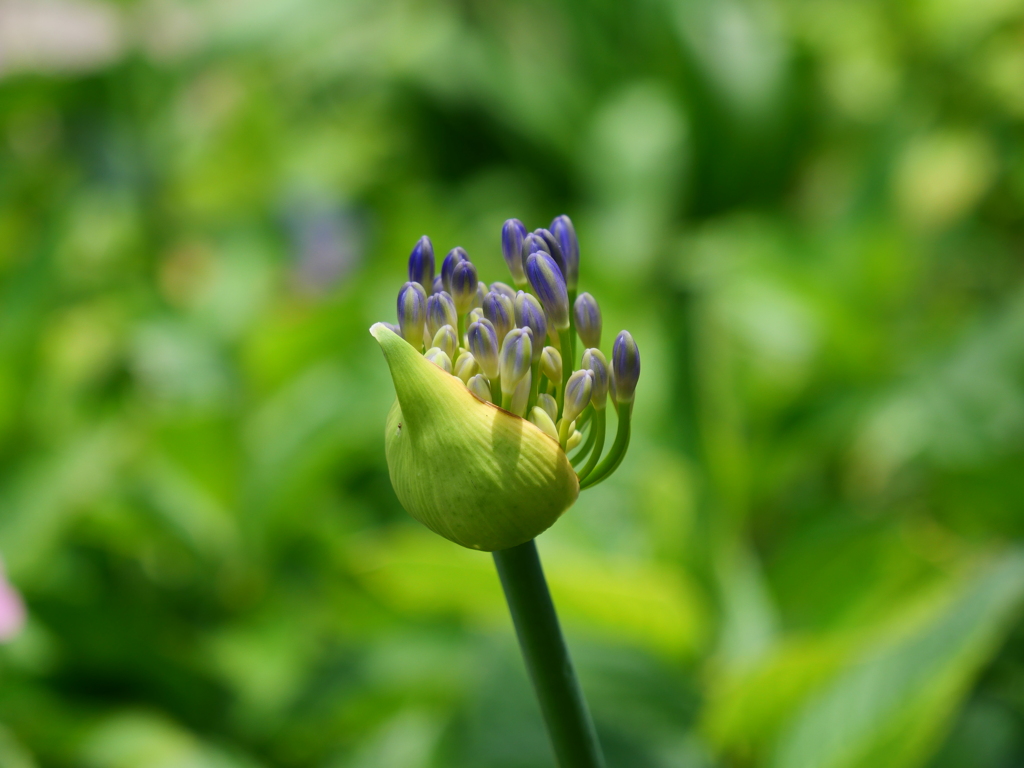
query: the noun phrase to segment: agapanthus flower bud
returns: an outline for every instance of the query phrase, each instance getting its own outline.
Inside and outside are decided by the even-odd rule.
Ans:
[[[468,323],[472,323],[480,320],[485,318],[485,316],[482,308],[474,308],[469,311],[468,317]]]
[[[576,324],[576,331],[586,347],[599,349],[602,329],[602,316],[596,299],[589,293],[583,292],[577,297],[574,307],[574,312]]]
[[[551,438],[558,441],[558,431],[553,419],[547,411],[539,406],[535,406],[531,411],[529,416],[529,420]]]
[[[562,359],[560,353],[553,347],[547,346],[543,348],[540,360],[540,370],[543,375],[557,386],[561,386],[562,374]]]
[[[432,286],[432,293],[436,294],[440,293],[445,290],[444,288],[443,281],[441,275],[436,275],[433,281]]]
[[[446,325],[458,327],[458,317],[453,299],[447,292],[441,291],[429,297],[427,301],[426,328],[431,340],[439,329]]]
[[[525,417],[531,390],[531,371],[527,368],[526,374],[519,382],[516,386],[511,396],[510,411],[520,417]]]
[[[468,260],[468,254],[464,248],[457,246],[448,253],[443,261],[440,274],[444,290],[453,295],[451,280],[456,266],[463,261]]]
[[[641,365],[639,350],[629,331],[624,330],[619,333],[614,342],[612,356],[612,365],[614,373],[615,389],[615,400],[620,403],[628,403],[633,401],[635,389],[639,378]]]
[[[524,240],[522,249],[524,269],[528,258],[532,253],[539,252],[544,252],[550,254],[549,247],[543,237],[535,233],[529,233]]]
[[[488,320],[484,319],[471,323],[467,332],[469,349],[477,361],[483,374],[490,380],[496,380],[499,374],[499,347],[496,330]]]
[[[501,347],[499,363],[499,372],[503,394],[512,394],[521,380],[530,373],[532,357],[532,330],[516,328],[508,333]]]
[[[538,394],[537,402],[537,406],[543,409],[549,416],[552,422],[553,423],[557,418],[557,402],[555,398],[549,394],[545,393]]]
[[[515,325],[521,328],[530,328],[533,332],[533,339],[534,343],[533,356],[534,363],[540,358],[543,342],[547,335],[547,320],[540,302],[532,295],[522,291],[515,296],[514,313]]]
[[[552,221],[550,229],[561,248],[565,261],[565,276],[568,290],[573,291],[577,288],[580,255],[579,242],[573,225],[568,215],[560,215]]]
[[[470,392],[476,396],[480,400],[487,402],[492,402],[491,388],[487,379],[480,373],[469,378],[466,385]]]
[[[419,283],[428,294],[432,293],[435,269],[435,261],[432,243],[429,237],[424,234],[413,248],[408,263],[409,281]]]
[[[468,384],[468,380],[480,373],[479,365],[470,351],[463,350],[458,356],[455,362],[454,369],[454,374],[459,378]]]
[[[423,355],[426,359],[445,370],[447,373],[451,374],[453,369],[451,359],[445,352],[438,348],[432,347]]]
[[[578,447],[581,444],[583,437],[581,432],[574,429],[572,434],[569,438],[566,445],[566,451],[571,451]]]
[[[422,286],[417,282],[406,282],[401,288],[398,296],[397,307],[398,319],[402,337],[418,350],[422,348],[424,343],[424,326],[427,310],[427,296]]]
[[[516,290],[504,283],[499,281],[497,281],[490,284],[490,290],[506,296],[514,301],[516,297]],[[524,271],[524,286],[526,283]]]
[[[559,243],[552,233],[548,230],[543,228],[539,228],[532,233],[541,238],[546,245],[545,249],[549,254],[558,267],[563,278],[565,280],[567,273],[565,257]]]
[[[572,421],[578,417],[590,402],[592,393],[593,381],[593,373],[588,370],[577,370],[571,375],[566,386],[563,408],[563,420]]]
[[[582,359],[582,367],[593,372],[593,385],[591,401],[596,409],[605,409],[609,383],[609,373],[607,361],[600,349],[592,348],[585,350]]]
[[[505,221],[502,230],[502,250],[504,258],[512,275],[513,281],[516,285],[525,285],[526,281],[524,267],[523,241],[527,234],[526,226],[516,218]]]
[[[562,275],[551,256],[543,252],[534,252],[527,260],[526,270],[529,281],[544,310],[550,324],[558,331],[569,328],[569,310],[567,289]]]
[[[402,335],[400,327],[396,324],[387,322],[383,323],[380,323],[394,333],[400,336]]]
[[[472,308],[476,294],[478,282],[477,271],[474,265],[469,260],[464,260],[455,265],[451,279],[451,294],[459,315],[466,314]]]
[[[481,281],[477,283],[477,288],[472,301],[472,308],[482,308],[484,298],[489,291],[489,289],[486,284]]]
[[[505,295],[492,291],[484,297],[482,308],[484,316],[492,323],[498,335],[499,342],[503,341],[510,330],[516,326],[513,302]]]
[[[450,325],[445,325],[437,331],[432,340],[431,346],[439,349],[445,353],[451,360],[455,360],[455,355],[458,349],[458,338],[456,330]]]

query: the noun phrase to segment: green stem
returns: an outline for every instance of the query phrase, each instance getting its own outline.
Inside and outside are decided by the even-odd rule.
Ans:
[[[568,329],[559,331],[562,361],[562,379],[558,397],[559,416],[561,417],[563,409],[564,394],[569,379],[573,373],[572,350],[571,338]]]
[[[490,382],[491,388],[492,403],[500,406],[502,403],[502,393],[499,380],[497,377],[492,381]]]
[[[575,366],[576,358],[576,339],[577,339],[574,307],[577,296],[577,289],[568,291],[570,329],[569,327],[572,365]]]
[[[604,459],[586,478],[581,480],[580,485],[581,490],[594,486],[611,475],[620,464],[626,453],[629,444],[631,431],[631,418],[632,402],[617,404],[618,422],[615,440],[608,454]]]
[[[596,430],[592,424],[590,428],[586,433],[583,442],[570,460],[574,467],[581,466],[585,463],[596,438]],[[581,429],[578,424],[576,429]]]
[[[592,434],[596,435],[594,447],[589,459],[587,463],[581,471],[577,473],[581,483],[594,470],[601,456],[604,444],[606,431],[606,407],[596,410],[593,418],[594,422],[591,429]]]
[[[532,540],[518,546],[493,552],[493,556],[513,620],[522,653],[541,707],[558,764],[562,768],[603,768],[604,762],[594,727],[567,648],[562,634],[534,541]]]

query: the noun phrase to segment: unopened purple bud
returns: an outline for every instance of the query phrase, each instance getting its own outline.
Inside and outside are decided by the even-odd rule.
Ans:
[[[432,338],[431,346],[438,348],[446,354],[451,360],[455,360],[455,354],[458,349],[458,339],[456,329],[450,325],[444,325]]]
[[[483,402],[492,402],[492,395],[490,385],[486,377],[480,374],[478,374],[469,378],[466,384],[470,392]]]
[[[406,282],[400,290],[398,297],[397,308],[400,331],[401,336],[417,349],[421,349],[424,342],[424,326],[427,309],[427,296],[422,286],[417,282]]]
[[[465,249],[458,245],[448,253],[442,263],[441,274],[443,289],[453,295],[451,279],[457,264],[468,259],[468,255]]]
[[[585,351],[582,358],[582,368],[590,370],[593,374],[593,388],[591,401],[597,410],[605,408],[609,384],[609,371],[607,361],[602,352],[598,349],[591,348]]]
[[[577,370],[570,376],[566,386],[563,407],[563,418],[570,422],[574,421],[584,410],[591,400],[593,384],[593,373],[589,370]]]
[[[532,357],[532,330],[516,328],[508,333],[501,347],[499,365],[500,382],[503,394],[512,394],[519,383],[530,372]]]
[[[482,308],[483,304],[483,300],[489,291],[489,289],[487,285],[481,281],[477,283],[477,288],[473,298],[472,308]]]
[[[514,282],[518,286],[527,284],[524,269],[524,261],[523,242],[527,234],[526,226],[516,218],[505,221],[502,230],[502,252]]]
[[[503,282],[495,282],[490,284],[490,290],[506,296],[514,301],[517,291]],[[525,284],[525,272],[524,274],[524,286]]]
[[[437,365],[450,374],[452,373],[452,364],[448,355],[443,351],[433,346],[425,353],[424,357],[431,362]]]
[[[632,402],[639,377],[641,366],[639,350],[631,334],[624,330],[619,333],[614,342],[612,356],[612,366],[614,374],[615,388],[615,398],[617,402],[624,403]]]
[[[562,375],[562,359],[558,350],[551,346],[547,346],[543,348],[540,360],[540,370],[542,374],[557,386],[561,387]]]
[[[578,239],[573,225],[568,215],[562,215],[555,218],[552,222],[550,230],[561,247],[565,262],[565,276],[568,290],[573,291],[577,288],[580,255]]]
[[[469,260],[463,260],[455,266],[451,279],[451,293],[458,314],[463,315],[473,308],[473,302],[476,295],[478,280],[476,268]]]
[[[382,325],[397,335],[401,336],[402,334],[400,327],[396,324],[388,322],[383,322]]]
[[[515,325],[522,328],[529,328],[533,331],[534,347],[534,363],[539,359],[542,351],[542,346],[547,335],[547,320],[540,302],[532,295],[521,291],[516,295],[514,307],[515,312],[514,317]]]
[[[535,233],[530,233],[525,238],[523,242],[522,252],[523,254],[524,266],[529,255],[536,252],[541,251],[550,254],[549,246],[542,236]]]
[[[468,317],[468,321],[467,325],[485,318],[482,308],[478,308],[474,307],[476,308],[471,309],[467,316]]]
[[[591,294],[584,292],[579,295],[575,301],[574,310],[576,325],[576,331],[586,347],[597,349],[600,345],[602,326],[602,318],[599,306],[596,300]]]
[[[432,285],[432,294],[438,294],[445,290],[444,288],[443,281],[441,275],[437,275],[433,280]]]
[[[488,379],[493,380],[499,376],[499,346],[496,332],[492,324],[488,320],[484,319],[473,323],[469,327],[467,333],[469,349],[477,361],[483,373]]]
[[[545,312],[548,320],[555,329],[560,331],[569,328],[569,310],[567,289],[563,277],[556,264],[549,254],[542,252],[534,252],[527,260],[526,272],[530,283]]]
[[[448,325],[458,327],[458,317],[453,299],[447,292],[441,291],[429,297],[427,301],[426,328],[431,340],[443,326]]]
[[[566,278],[567,274],[566,260],[559,242],[549,230],[542,228],[535,230],[533,234],[540,237],[544,242],[546,246],[545,250],[549,253],[557,265],[564,279]]]
[[[455,375],[464,381],[468,383],[469,379],[477,375],[480,371],[479,365],[474,356],[469,352],[464,349],[455,361],[454,370]]]
[[[499,342],[503,341],[510,330],[516,326],[513,302],[507,296],[492,291],[484,297],[482,308],[484,316],[492,323],[498,335]]]
[[[413,248],[410,256],[408,268],[410,281],[419,283],[427,293],[432,292],[435,269],[435,261],[432,243],[429,237],[424,234]]]

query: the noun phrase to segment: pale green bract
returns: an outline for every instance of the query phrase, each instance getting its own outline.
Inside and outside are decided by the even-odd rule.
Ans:
[[[528,421],[476,398],[459,379],[432,363],[383,323],[374,324],[370,332],[381,346],[391,371],[397,398],[388,415],[385,436],[386,455],[392,484],[403,507],[431,530],[462,546],[487,551],[509,548],[524,543],[547,529],[576,501],[580,490],[577,476],[558,442]]]

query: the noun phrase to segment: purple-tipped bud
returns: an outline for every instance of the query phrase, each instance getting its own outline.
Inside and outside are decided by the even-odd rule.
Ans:
[[[535,233],[530,233],[524,238],[522,249],[524,266],[529,255],[538,251],[542,251],[550,255],[549,246],[543,237]]]
[[[468,321],[467,325],[485,318],[482,308],[472,308],[468,314]]]
[[[525,375],[516,386],[512,394],[510,406],[510,411],[515,414],[521,417],[525,417],[531,390],[531,370],[528,368]]]
[[[619,333],[614,342],[612,356],[612,364],[615,386],[615,400],[620,403],[628,403],[633,401],[641,367],[639,350],[631,334],[624,330]]]
[[[477,283],[477,288],[473,298],[472,308],[482,308],[484,298],[489,291],[489,289],[487,285],[481,281]]]
[[[559,244],[565,260],[565,276],[568,290],[573,291],[577,288],[580,255],[578,239],[573,225],[569,217],[565,215],[557,216],[552,222],[550,230]]]
[[[540,302],[532,295],[521,291],[515,296],[514,313],[515,325],[521,328],[529,328],[533,331],[534,349],[533,359],[535,363],[540,357],[542,350],[542,346],[547,335],[547,320]]]
[[[397,335],[401,336],[402,334],[400,327],[396,324],[387,322],[381,324]]]
[[[432,243],[429,236],[423,235],[412,250],[408,263],[409,281],[419,283],[428,294],[432,293],[435,269],[435,261]]]
[[[582,367],[591,371],[593,375],[592,403],[597,410],[605,408],[609,385],[609,371],[607,361],[600,349],[592,349],[585,350],[582,359]]]
[[[463,315],[473,308],[473,302],[476,295],[478,280],[476,268],[469,260],[460,261],[455,267],[451,279],[451,293],[458,314]]]
[[[535,230],[533,234],[541,238],[544,242],[546,246],[545,250],[549,253],[557,265],[564,279],[566,279],[567,273],[567,267],[565,257],[559,243],[552,233],[546,229],[542,228]]]
[[[526,270],[529,281],[546,314],[548,320],[555,329],[560,331],[569,328],[569,310],[567,289],[561,273],[551,256],[543,252],[534,252],[527,260]]]
[[[503,282],[495,282],[490,285],[490,290],[506,296],[514,301],[517,291]],[[524,286],[525,284],[525,271],[524,273]]]
[[[540,371],[545,377],[559,387],[561,386],[562,376],[562,359],[558,350],[551,346],[547,346],[543,348],[540,360]]]
[[[566,386],[563,407],[563,419],[570,422],[575,420],[583,411],[591,401],[593,382],[593,373],[589,370],[577,370],[570,377]]]
[[[438,294],[445,290],[444,288],[443,281],[441,275],[437,275],[434,279],[432,285],[432,294]]]
[[[424,339],[424,326],[427,310],[427,296],[422,286],[416,282],[406,282],[400,290],[397,303],[397,308],[400,331],[400,335],[418,350],[423,347]]]
[[[531,411],[528,420],[554,440],[558,440],[558,432],[553,419],[547,410],[536,405]]]
[[[513,302],[507,296],[492,291],[484,297],[482,308],[484,316],[492,323],[498,335],[499,342],[503,341],[510,330],[516,326]]]
[[[470,392],[483,402],[493,402],[490,385],[487,379],[480,373],[469,378],[466,384]]]
[[[526,285],[524,266],[523,242],[527,234],[526,227],[517,219],[509,219],[504,224],[502,230],[502,252],[514,282],[517,286]]]
[[[545,393],[538,394],[537,402],[537,406],[543,409],[548,415],[553,423],[557,418],[557,402],[555,398],[549,394]]]
[[[477,361],[484,376],[491,380],[497,379],[499,372],[499,347],[496,330],[488,320],[484,319],[470,324],[467,334],[469,349]]]
[[[500,350],[499,367],[500,382],[503,394],[512,394],[523,377],[529,374],[532,360],[532,330],[516,328],[510,331],[505,338]]]
[[[440,329],[446,325],[458,327],[458,317],[453,299],[447,292],[441,291],[429,297],[427,301],[426,328],[431,340]]]
[[[579,295],[575,301],[574,310],[577,332],[586,347],[593,348],[600,348],[602,325],[602,318],[598,303],[591,294],[584,292]]]
[[[450,374],[452,373],[452,364],[448,355],[444,352],[436,347],[432,347],[425,353],[424,357],[431,362],[437,365]]]
[[[443,289],[453,295],[451,279],[457,264],[468,259],[468,255],[464,248],[457,246],[448,253],[442,263],[441,274]]]
[[[468,384],[469,379],[480,373],[479,365],[474,356],[470,352],[463,350],[455,362],[454,369],[454,374]]]
[[[456,329],[450,325],[445,325],[437,331],[432,340],[431,346],[439,349],[448,355],[449,359],[454,360],[456,352],[458,349],[458,339]]]

